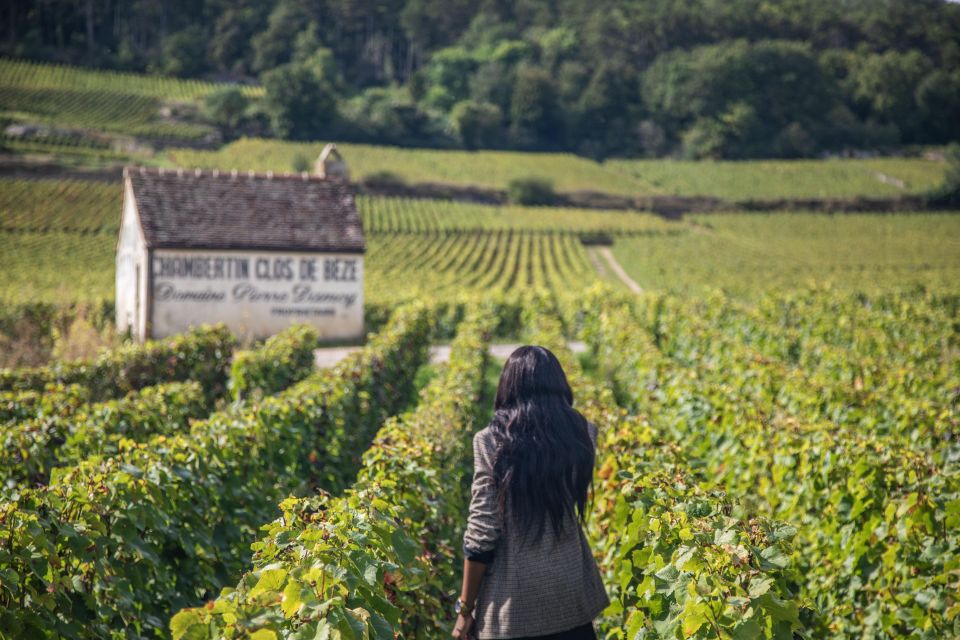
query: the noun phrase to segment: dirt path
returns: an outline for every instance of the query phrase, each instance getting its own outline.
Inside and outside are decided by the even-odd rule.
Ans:
[[[601,279],[606,278],[606,269],[602,261],[598,258],[596,248],[587,248],[587,255],[594,269],[598,274]]]
[[[643,293],[643,288],[629,276],[621,266],[612,253],[609,247],[600,247],[597,252],[604,258],[615,275],[634,293]]]
[[[874,171],[873,174],[878,181],[893,186],[901,191],[906,189],[906,183],[902,180],[879,171]]]
[[[317,349],[314,353],[317,368],[331,368],[351,353],[363,348],[359,346],[349,346],[347,347],[334,347]],[[499,343],[490,345],[489,352],[492,357],[499,361],[503,361],[517,348],[522,345],[519,343]],[[446,362],[450,359],[451,345],[435,345],[430,347],[430,363],[435,364]],[[586,351],[586,345],[579,341],[568,341],[568,347],[574,353],[581,353]]]

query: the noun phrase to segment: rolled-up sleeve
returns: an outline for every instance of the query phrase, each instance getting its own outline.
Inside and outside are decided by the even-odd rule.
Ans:
[[[502,524],[498,506],[496,481],[493,470],[494,457],[496,452],[494,440],[486,430],[476,433],[473,439],[474,472],[471,490],[471,498],[467,525],[463,540],[464,555],[467,559],[489,564],[492,560],[502,533]]]

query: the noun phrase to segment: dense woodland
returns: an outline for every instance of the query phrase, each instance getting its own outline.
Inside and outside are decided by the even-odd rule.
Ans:
[[[238,91],[224,90],[207,99],[207,113],[230,136],[250,134],[299,139],[336,139],[418,146],[571,150],[587,156],[790,157],[946,143],[960,138],[960,5],[932,0],[386,0],[7,0],[0,9],[0,55],[170,75],[262,83],[266,97],[252,102]]]

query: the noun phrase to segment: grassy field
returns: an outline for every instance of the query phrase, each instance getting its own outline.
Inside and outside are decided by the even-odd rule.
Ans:
[[[791,213],[758,214],[748,213],[695,216],[690,218],[690,233],[671,236],[626,238],[618,240],[612,249],[619,262],[641,286],[655,290],[697,291],[717,287],[748,297],[758,292],[820,283],[846,290],[870,291],[924,287],[936,290],[953,290],[960,279],[960,217],[954,214],[838,215]]]
[[[939,185],[944,176],[944,162],[918,158],[879,158],[875,159],[852,159],[769,161],[710,161],[612,160],[604,165],[641,183],[649,184],[655,193],[689,196],[709,196],[735,201],[754,199],[876,197],[887,197],[910,193],[922,193]]]
[[[536,177],[552,180],[556,189],[563,191],[591,190],[623,195],[649,191],[649,186],[625,174],[610,172],[601,164],[570,154],[527,153],[502,151],[469,151],[412,149],[346,143],[337,145],[348,163],[353,178],[360,179],[383,173],[390,173],[410,183],[431,182],[505,190],[510,180],[519,177]],[[286,172],[293,171],[298,161],[312,163],[326,143],[299,143],[259,139],[241,139],[216,151],[175,150],[169,154],[176,165],[186,168],[194,167]]]
[[[668,160],[612,160],[601,164],[569,154],[543,154],[484,151],[475,152],[409,149],[338,143],[355,179],[361,179],[384,173],[395,175],[409,183],[434,182],[505,190],[511,179],[534,176],[551,180],[559,192],[586,190],[625,196],[679,195],[684,196],[709,196],[733,200],[797,198],[884,197],[928,191],[943,181],[944,163],[918,158],[717,162],[691,162]],[[257,139],[241,139],[216,151],[174,150],[169,155],[174,164],[188,169],[193,167],[285,172],[293,171],[298,163],[312,163],[323,148],[323,143],[297,143]]]

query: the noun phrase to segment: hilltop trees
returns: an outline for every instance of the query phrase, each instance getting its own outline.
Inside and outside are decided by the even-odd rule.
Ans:
[[[0,43],[0,54],[75,62],[185,76],[211,76],[258,80],[269,88],[266,107],[277,136],[307,138],[323,133],[344,139],[425,145],[571,150],[589,156],[669,154],[692,157],[810,156],[829,151],[890,148],[900,145],[945,144],[960,137],[960,5],[939,0],[850,0],[840,3],[807,0],[773,3],[762,0],[599,0],[592,2],[529,0],[389,0],[372,4],[363,0],[184,0],[57,3],[17,0],[0,9],[0,22],[9,28]]]

